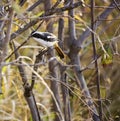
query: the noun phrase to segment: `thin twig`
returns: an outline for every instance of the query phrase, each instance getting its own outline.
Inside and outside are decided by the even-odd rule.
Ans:
[[[19,5],[22,6],[24,5],[27,0],[19,0]]]
[[[54,11],[50,11],[46,13],[48,14],[43,14],[38,18],[29,22],[29,23],[24,26],[24,28],[21,28],[16,31],[17,32],[12,33],[11,38],[11,40],[16,38],[17,36],[21,34],[25,31],[29,29],[31,27],[38,23],[38,21],[42,20],[39,18],[41,17],[48,16],[56,13],[60,13],[65,11],[68,10],[76,8],[80,6],[81,4],[82,6],[82,2],[80,1],[81,2],[77,2],[69,6],[58,8],[52,10]],[[42,17],[42,19],[43,19],[43,18]]]
[[[119,12],[120,12],[120,9],[116,1],[117,0],[113,0],[114,3]]]
[[[4,59],[7,60],[17,51],[26,43],[28,42],[26,41],[28,41],[30,37],[28,37],[27,40],[24,41],[21,45],[14,49],[14,50],[9,56]]]
[[[43,19],[34,31],[37,31],[43,23],[44,21]]]
[[[103,22],[98,20],[105,19],[106,19],[109,14],[114,10],[114,9],[113,5],[114,6],[112,2],[107,8],[107,9],[104,10],[97,18],[94,23],[95,25],[94,26],[94,30],[96,30],[98,26]],[[89,37],[90,33],[90,29],[88,27],[80,36],[78,40],[78,43],[77,44],[81,50],[81,46],[84,41]],[[109,8],[109,7],[113,7],[113,8]]]
[[[95,63],[95,67],[96,71],[95,69],[96,74],[96,78],[97,90],[98,99],[99,111],[99,117],[101,121],[102,121],[102,104],[101,100],[100,87],[100,78],[98,65],[97,56],[96,48],[95,39],[95,35],[92,31],[91,33],[92,40],[93,50],[93,51]],[[93,32],[94,30],[94,19],[95,21],[94,16],[94,9],[95,1],[93,0],[91,0],[91,28]]]
[[[43,0],[39,0],[36,2],[31,6],[27,9],[27,11],[31,11],[35,8],[40,4],[44,1]]]
[[[51,7],[51,9],[55,9],[60,3],[62,0],[57,0],[55,4]]]
[[[37,71],[38,67],[39,67],[38,63],[41,61],[42,57],[42,55],[43,55],[49,50],[45,48],[42,49],[42,51],[41,49],[39,53],[36,57],[36,59],[34,65],[34,71],[38,72]],[[31,86],[30,85],[31,91],[33,89],[36,77],[36,73],[35,75],[33,71],[32,75],[32,79]]]
[[[8,44],[10,40],[10,35],[12,28],[13,14],[14,16],[13,9],[10,9],[9,12],[9,22],[8,23],[6,35],[4,40],[3,49],[3,54],[6,55],[7,53],[8,48]]]

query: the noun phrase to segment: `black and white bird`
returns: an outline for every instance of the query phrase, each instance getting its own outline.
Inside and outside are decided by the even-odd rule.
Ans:
[[[56,36],[54,34],[47,32],[42,32],[34,31],[31,33],[31,37],[38,42],[41,46],[49,48],[50,47],[56,48],[55,49],[60,57],[60,58],[64,58],[64,53],[61,48],[60,48],[58,44],[58,40]]]

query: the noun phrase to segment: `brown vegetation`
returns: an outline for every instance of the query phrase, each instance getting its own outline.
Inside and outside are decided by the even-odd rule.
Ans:
[[[120,0],[115,0],[111,1],[107,0],[101,0],[103,1],[95,0],[87,1],[73,0],[37,0],[39,1],[31,0],[13,0],[7,1],[0,1],[0,94],[0,121],[73,121],[120,121],[120,115],[119,105],[120,101],[120,93],[119,89],[120,83],[120,51],[119,47],[120,35]],[[31,31],[47,31],[57,36],[59,44],[65,55],[64,59],[61,60],[53,48],[49,48],[47,49],[42,47],[30,37]]]

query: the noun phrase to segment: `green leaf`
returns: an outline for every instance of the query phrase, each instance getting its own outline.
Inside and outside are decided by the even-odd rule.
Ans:
[[[110,48],[110,44],[106,43],[104,44],[104,48],[106,52],[105,54],[105,51],[102,55],[101,61],[102,65],[108,65],[113,63],[113,52],[111,46]]]

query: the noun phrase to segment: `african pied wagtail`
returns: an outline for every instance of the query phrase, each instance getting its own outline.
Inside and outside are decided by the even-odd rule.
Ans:
[[[34,31],[31,33],[31,37],[38,42],[39,42],[40,45],[44,47],[51,47],[55,48],[55,49],[60,57],[60,58],[64,58],[64,54],[62,50],[59,46],[58,43],[57,38],[54,34],[47,32],[42,32]]]

